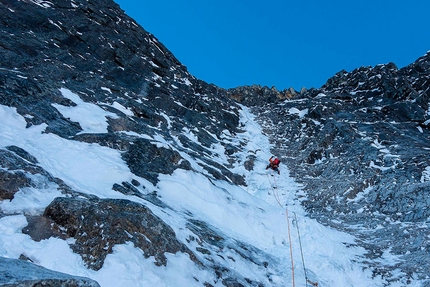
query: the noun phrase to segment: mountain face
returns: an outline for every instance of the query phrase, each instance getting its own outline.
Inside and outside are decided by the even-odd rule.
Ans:
[[[256,86],[225,90],[196,79],[158,40],[125,14],[115,2],[104,0],[81,1],[16,1],[0,0],[1,26],[0,107],[13,109],[29,131],[40,130],[39,134],[52,138],[52,150],[73,143],[77,153],[85,143],[87,157],[93,160],[90,147],[101,147],[107,158],[115,150],[131,173],[124,176],[109,174],[102,169],[88,170],[88,183],[106,179],[105,190],[95,190],[47,167],[57,165],[59,170],[75,169],[69,162],[47,162],[50,158],[28,144],[13,142],[14,134],[2,134],[0,149],[0,201],[12,202],[28,187],[45,193],[52,189],[59,194],[40,209],[11,212],[1,209],[0,220],[23,214],[26,221],[21,233],[36,242],[55,238],[64,240],[90,271],[100,271],[119,245],[131,244],[142,252],[143,258],[152,258],[157,269],[167,268],[171,254],[186,257],[199,271],[194,277],[197,286],[281,286],[285,283],[272,278],[282,270],[271,254],[240,237],[234,238],[198,216],[197,210],[178,210],[156,192],[169,176],[182,171],[201,175],[208,185],[228,194],[228,202],[236,201],[226,186],[247,188],[249,176],[237,167],[242,165],[248,173],[257,172],[257,150],[246,150],[250,140],[242,136],[247,130],[240,116],[247,105],[272,142],[272,150],[290,170],[291,176],[303,187],[294,196],[310,217],[327,226],[352,235],[357,239],[354,245],[365,249],[365,256],[357,260],[376,277],[383,277],[386,285],[415,280],[428,287],[429,252],[430,134],[430,53],[400,70],[393,64],[359,68],[351,72],[341,71],[328,80],[322,88],[298,91],[291,89],[283,91]],[[30,254],[9,254],[0,247],[2,269],[8,270],[7,275],[0,275],[0,283],[9,286],[35,286],[39,279],[55,286],[98,286],[93,280],[40,269],[28,278],[18,275],[35,266]],[[94,117],[94,110],[103,115],[107,122],[83,125],[81,119]],[[248,278],[240,264],[262,273],[262,277]],[[388,252],[402,259],[390,265],[380,261]],[[175,213],[181,214],[182,222],[172,219]],[[208,273],[211,281],[202,279],[201,273]],[[113,164],[106,159],[106,171]],[[188,190],[200,189],[190,184]],[[69,150],[71,159],[75,150]]]
[[[305,91],[287,101],[263,88],[251,87],[259,91],[259,97],[242,97],[243,102],[254,104],[253,112],[259,115],[258,119],[273,141],[276,153],[282,154],[284,163],[288,164],[293,177],[304,186],[307,198],[300,200],[310,215],[326,225],[354,234],[367,251],[368,262],[376,274],[390,275],[399,266],[406,274],[426,279],[430,264],[429,247],[430,232],[428,228],[430,197],[430,159],[429,155],[430,145],[430,52],[414,62],[400,70],[392,63],[372,67],[362,67],[350,72],[341,71],[328,80],[322,88]],[[383,267],[372,260],[381,256],[388,249],[404,258],[404,262]],[[230,89],[230,95],[234,95],[250,88]],[[261,105],[268,101],[273,103]]]
[[[136,197],[161,209],[172,209],[161,200],[153,188],[159,181],[159,174],[171,174],[177,169],[198,171],[213,180],[222,180],[232,184],[245,185],[244,176],[229,171],[236,160],[234,155],[245,143],[235,143],[235,134],[242,131],[239,122],[239,105],[226,96],[226,91],[205,83],[193,77],[164,46],[127,16],[113,1],[1,1],[2,65],[0,69],[0,105],[14,108],[23,118],[28,129],[44,126],[42,134],[52,134],[68,141],[94,144],[121,152],[121,158],[135,177],[114,183],[109,189],[119,194]],[[131,242],[144,253],[145,258],[154,257],[156,266],[167,266],[166,254],[184,253],[197,265],[211,270],[215,277],[226,286],[235,286],[245,279],[228,268],[215,265],[210,258],[203,262],[183,243],[178,240],[172,228],[146,206],[128,200],[103,198],[72,187],[42,167],[41,161],[22,146],[11,144],[1,148],[0,197],[3,201],[13,201],[17,192],[28,187],[37,188],[53,184],[64,195],[50,203],[43,212],[25,212],[28,225],[21,231],[37,241],[53,238],[72,239],[71,249],[81,256],[87,268],[97,271],[103,266],[106,256],[112,253],[116,245]],[[186,225],[201,242],[197,252],[211,254],[204,246],[203,241],[216,250],[231,245],[204,222],[191,218]],[[108,114],[106,128],[79,125],[79,117],[92,116],[83,110],[69,116],[63,116],[79,101]],[[227,248],[236,251],[248,260],[252,260],[254,247],[243,244]],[[227,162],[221,164],[214,146],[219,146]],[[91,170],[89,180],[93,181],[102,170]],[[2,284],[9,283],[8,277],[0,277]],[[256,259],[253,264],[265,265]],[[252,168],[252,158],[247,165]],[[201,282],[206,286],[212,286],[207,282]],[[54,278],[50,284],[57,284]]]
[[[30,2],[3,3],[2,8],[5,16],[2,20],[3,33],[5,40],[2,44],[2,53],[7,60],[2,68],[2,97],[1,104],[16,107],[19,114],[26,115],[27,127],[47,123],[46,131],[63,137],[86,142],[94,142],[121,150],[127,150],[124,157],[134,173],[156,183],[158,173],[170,173],[177,168],[191,169],[189,164],[176,153],[168,149],[157,147],[146,139],[134,140],[132,145],[129,139],[114,134],[120,131],[135,132],[152,136],[156,132],[167,139],[185,128],[194,133],[200,129],[198,136],[207,148],[213,143],[211,133],[219,137],[224,128],[233,133],[238,129],[238,107],[234,102],[223,96],[224,91],[195,79],[163,45],[124,14],[115,3],[108,1],[82,2],[58,1],[54,4],[43,1],[28,1]],[[73,102],[61,96],[60,89],[63,85],[75,92],[86,102],[99,103],[104,110],[117,112],[111,105],[121,105],[136,118],[131,120],[123,117],[109,119],[109,133],[97,136],[81,134],[82,128],[73,121],[63,117],[53,105],[72,106]],[[214,163],[206,156],[202,165],[217,177],[241,183],[243,179],[234,177],[228,169],[217,167],[217,171],[213,170]],[[180,135],[179,140],[186,148],[194,144]],[[196,155],[205,153],[202,148],[197,147],[193,150]],[[167,163],[161,168],[161,159],[169,158]],[[171,122],[167,117],[179,119]],[[143,158],[145,165],[141,164]]]

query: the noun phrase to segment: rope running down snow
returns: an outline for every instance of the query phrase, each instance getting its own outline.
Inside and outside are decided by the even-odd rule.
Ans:
[[[278,192],[278,188],[276,183],[276,179],[274,175],[273,174],[274,178],[274,183],[273,185],[268,174],[266,174],[270,185],[272,187],[273,191],[274,198],[275,198],[279,206],[282,207],[282,204],[281,204]]]
[[[308,279],[305,264],[301,240],[301,236],[299,230],[298,222],[297,217],[295,212],[293,212],[295,219],[297,231],[299,242],[300,249],[302,262],[303,264],[304,271],[306,282],[306,287],[308,286],[307,283],[311,284],[313,286],[318,286],[318,282],[312,282],[312,281]]]
[[[308,279],[306,271],[304,259],[302,247],[301,238],[299,230],[298,222],[297,217],[295,212],[293,212],[295,219],[297,231],[299,242],[299,243],[301,254],[302,261],[303,265],[304,273],[306,281],[306,285],[305,286],[307,287]]]
[[[312,286],[318,286],[318,282],[312,282],[312,281],[308,279],[306,271],[305,263],[304,259],[300,233],[298,223],[297,217],[295,212],[293,212],[296,224],[297,232],[298,236],[301,255],[302,262],[304,270],[304,273],[306,281],[305,286],[307,287],[309,282]],[[294,265],[294,261],[292,253],[292,246],[290,228],[290,224],[288,214],[288,209],[286,209],[286,218],[288,226],[288,231],[290,250],[290,256],[292,264],[292,286],[295,287]],[[273,194],[280,207],[282,207],[282,203],[281,205],[276,180],[276,176],[274,175],[274,181],[273,185],[268,174],[266,174],[269,182],[270,186],[274,189]]]
[[[292,245],[290,228],[290,224],[288,215],[288,211],[286,208],[286,217],[288,229],[288,233],[290,250],[290,255],[292,266],[292,287],[295,287],[294,268],[294,261],[292,251]],[[279,195],[277,194],[278,190],[276,183],[276,178],[274,174],[274,182],[273,186],[272,183],[268,174],[267,173],[268,180],[271,186],[274,190],[273,192],[274,196],[280,207],[282,207],[282,203],[281,205],[279,198]]]
[[[292,251],[292,246],[290,230],[290,224],[288,214],[288,209],[286,209],[286,218],[288,226],[288,232],[290,247],[290,255],[292,266],[292,287],[295,287],[294,268],[294,263]]]

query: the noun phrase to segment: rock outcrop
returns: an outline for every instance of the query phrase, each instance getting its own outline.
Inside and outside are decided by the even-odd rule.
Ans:
[[[273,152],[282,156],[283,163],[287,164],[294,178],[303,184],[307,197],[300,200],[311,215],[323,223],[351,233],[362,239],[361,244],[367,249],[369,259],[375,259],[387,250],[403,256],[404,261],[394,266],[375,266],[375,274],[390,277],[390,270],[399,267],[408,277],[417,272],[422,279],[426,279],[427,269],[430,264],[428,253],[430,247],[428,223],[430,202],[430,183],[428,175],[430,143],[430,52],[411,64],[399,70],[393,63],[371,67],[362,67],[350,72],[341,71],[328,80],[320,89],[312,89],[292,99],[253,108],[254,112],[260,115],[259,120],[271,136],[275,147]],[[367,262],[370,267],[374,264]]]
[[[274,152],[287,164],[293,176],[302,184],[306,195],[297,199],[313,217],[322,223],[355,235],[359,240],[358,244],[367,250],[366,258],[360,260],[377,275],[387,278],[387,284],[396,279],[395,269],[407,278],[415,276],[428,285],[430,234],[428,226],[430,182],[430,54],[425,55],[409,66],[399,69],[392,63],[336,73],[322,88],[297,91],[291,88],[283,91],[261,86],[241,87],[225,90],[196,79],[158,40],[125,14],[116,3],[109,0],[0,1],[1,60],[0,73],[0,104],[14,109],[25,121],[28,128],[45,126],[43,133],[78,142],[94,144],[121,152],[122,159],[136,178],[115,183],[107,190],[138,199],[140,203],[122,199],[101,198],[66,184],[63,180],[49,173],[31,152],[13,143],[0,148],[0,201],[12,201],[19,190],[36,188],[42,191],[54,189],[61,195],[42,209],[25,214],[28,224],[22,231],[36,242],[53,237],[73,241],[70,246],[90,269],[99,270],[116,245],[130,242],[147,257],[154,257],[155,264],[161,268],[167,264],[166,254],[184,254],[196,265],[212,274],[215,281],[226,286],[264,286],[278,270],[268,264],[273,258],[262,250],[238,240],[230,238],[215,227],[192,216],[190,211],[184,211],[184,221],[189,235],[182,242],[169,224],[150,209],[159,208],[166,212],[173,210],[153,190],[161,174],[167,175],[179,170],[191,170],[204,175],[209,181],[222,180],[238,185],[245,186],[244,176],[231,171],[237,155],[246,143],[236,140],[243,128],[239,120],[240,104],[250,106],[274,143]],[[58,275],[27,262],[0,258],[1,282],[10,286],[33,286],[38,283],[53,286],[98,286],[88,279]],[[90,132],[78,122],[62,114],[58,109],[75,107],[76,103],[64,95],[65,90],[108,114],[106,132]],[[241,261],[263,273],[265,278],[249,279],[229,264]],[[392,266],[381,266],[378,260],[388,250],[405,259]],[[249,155],[244,164],[247,170],[253,170],[253,156]],[[31,277],[18,276],[21,270],[37,269]],[[209,282],[200,282],[204,286],[214,286]],[[0,218],[9,215],[0,213]]]
[[[5,36],[0,47],[4,60],[0,72],[0,104],[14,107],[25,117],[28,126],[47,123],[46,132],[54,133],[62,137],[97,143],[124,151],[124,158],[134,172],[155,184],[159,173],[170,173],[177,168],[190,168],[186,161],[178,154],[164,147],[158,147],[149,140],[128,137],[119,133],[144,133],[150,136],[160,133],[168,140],[187,128],[192,135],[197,137],[204,147],[210,147],[214,142],[213,135],[219,137],[225,128],[233,132],[238,128],[238,113],[234,102],[225,97],[225,91],[196,79],[187,70],[154,36],[147,32],[124,13],[114,1],[98,0],[94,1],[18,2],[6,2],[0,7],[2,15],[0,32]],[[85,101],[91,103],[101,103],[102,108],[117,114],[117,118],[111,118],[109,123],[110,135],[78,134],[83,131],[79,124],[62,116],[53,105],[72,106],[73,102],[61,96],[60,88],[65,88],[77,93]],[[235,176],[225,167],[212,168],[213,161],[207,160],[203,165],[215,177],[243,184],[243,180]],[[178,140],[183,147],[193,149],[195,156],[201,156],[207,152],[182,135]],[[129,114],[112,107],[115,103],[128,108]],[[141,164],[143,158],[146,165]]]
[[[115,2],[109,0],[59,1],[1,1],[0,6],[0,31],[3,40],[0,45],[1,64],[0,71],[0,104],[15,109],[25,120],[27,127],[45,126],[43,133],[56,135],[67,140],[98,145],[120,151],[122,158],[131,172],[139,178],[115,183],[110,190],[129,196],[133,196],[160,208],[170,209],[152,190],[159,181],[159,174],[171,174],[178,169],[199,171],[210,180],[223,180],[240,185],[246,185],[243,176],[230,171],[236,153],[241,147],[234,143],[236,133],[242,132],[239,121],[239,105],[227,96],[227,91],[194,78],[164,45],[125,14]],[[0,148],[0,200],[11,201],[18,191],[27,188],[36,188],[42,191],[56,189],[64,196],[57,198],[44,210],[32,210],[26,217],[28,225],[21,230],[36,242],[53,237],[74,240],[71,249],[80,255],[88,268],[98,270],[103,266],[106,256],[111,254],[115,245],[130,242],[143,251],[145,257],[154,257],[156,266],[166,266],[165,253],[185,253],[195,264],[212,271],[216,280],[225,281],[224,286],[257,286],[260,282],[252,282],[230,268],[216,264],[209,254],[223,254],[223,248],[237,251],[255,264],[264,268],[268,264],[252,258],[257,251],[243,243],[238,247],[220,239],[225,237],[212,228],[190,218],[187,228],[194,230],[197,235],[187,240],[200,247],[192,251],[179,241],[173,229],[146,206],[131,201],[102,199],[70,186],[44,169],[33,154],[16,144]],[[76,103],[64,95],[65,91],[109,114],[105,132],[89,132],[75,120],[62,114],[59,110],[75,107]],[[202,263],[197,258],[195,252],[207,257]],[[190,166],[189,158],[197,160],[196,166]],[[226,153],[218,154],[218,148]],[[206,286],[212,286],[207,282],[201,282]],[[213,242],[214,236],[221,241]],[[0,217],[8,215],[0,213]]]
[[[166,258],[163,254],[167,252],[174,254],[178,252],[188,253],[191,259],[199,263],[192,252],[183,244],[178,241],[173,229],[152,213],[150,209],[140,204],[125,200],[101,199],[93,198],[89,200],[78,198],[56,198],[46,209],[43,217],[50,219],[63,234],[65,238],[74,238],[75,242],[71,247],[73,251],[81,255],[88,267],[98,271],[103,265],[105,257],[112,252],[112,248],[117,244],[124,244],[131,241],[136,247],[141,249],[146,257],[154,256],[156,266],[166,265]]]
[[[252,85],[254,86],[246,86],[228,89],[227,91],[227,95],[234,100],[247,106],[251,106],[262,105],[269,103],[278,103],[284,101],[282,100],[291,99],[299,95],[304,93],[307,89],[302,89],[299,94],[293,87],[282,91],[278,91],[275,87],[270,88],[270,89],[266,86]]]
[[[3,286],[31,287],[38,286],[63,287],[101,287],[98,283],[90,279],[76,276],[71,276],[67,274],[56,272],[50,270],[36,265],[26,261],[26,260],[9,259],[0,257],[0,285]]]

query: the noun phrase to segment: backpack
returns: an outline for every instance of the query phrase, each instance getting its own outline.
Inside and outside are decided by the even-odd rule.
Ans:
[[[279,165],[281,161],[277,158],[274,158],[276,159],[272,162],[276,165]]]

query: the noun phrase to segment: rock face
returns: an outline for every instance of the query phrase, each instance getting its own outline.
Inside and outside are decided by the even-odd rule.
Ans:
[[[28,128],[46,124],[45,132],[72,141],[96,144],[118,150],[131,172],[141,179],[115,183],[111,189],[125,195],[135,196],[159,207],[169,209],[151,189],[159,180],[159,174],[170,174],[178,169],[202,171],[210,179],[218,179],[241,185],[246,184],[243,177],[229,170],[239,147],[234,141],[234,135],[242,131],[239,122],[239,105],[227,96],[226,91],[197,79],[153,36],[124,14],[117,4],[109,0],[59,1],[0,1],[0,31],[1,35],[0,56],[2,63],[0,69],[0,104],[14,108],[25,120]],[[187,227],[197,235],[187,239],[199,247],[192,252],[180,242],[172,228],[158,217],[146,206],[125,200],[102,199],[71,187],[45,170],[31,153],[19,146],[12,145],[0,149],[0,200],[12,200],[16,192],[24,188],[57,189],[65,196],[53,201],[45,210],[35,214],[26,214],[28,225],[21,231],[37,241],[55,237],[74,240],[71,249],[80,255],[88,268],[98,271],[115,245],[130,242],[143,251],[145,257],[154,256],[156,266],[166,265],[165,253],[183,253],[201,268],[206,268],[225,286],[256,286],[260,283],[244,277],[228,267],[217,265],[211,257],[226,250],[235,250],[253,265],[267,267],[255,254],[267,255],[239,241],[235,247],[213,228],[201,222],[190,220]],[[58,107],[67,108],[77,105],[63,94],[62,89],[70,90],[86,103],[95,105],[110,114],[107,131],[102,133],[86,132],[86,127],[59,112]],[[221,165],[213,145],[225,150],[226,163]],[[57,281],[64,286],[90,286],[83,282]],[[203,263],[198,260],[193,252],[207,257]],[[192,167],[187,158],[198,159],[197,166]],[[18,286],[27,286],[23,278]],[[205,286],[212,286],[207,282],[201,282]],[[44,278],[43,272],[37,276]]]
[[[60,272],[55,272],[22,260],[10,259],[0,257],[0,270],[3,270],[0,274],[0,286],[13,286],[28,287],[39,286],[62,287],[101,287],[98,283],[90,279],[75,276],[71,276]]]
[[[191,169],[188,162],[171,150],[157,146],[149,140],[119,136],[120,132],[134,132],[151,136],[161,131],[167,140],[184,129],[189,129],[206,148],[215,142],[212,135],[219,136],[225,128],[233,132],[238,128],[237,107],[234,102],[225,97],[225,91],[194,78],[158,40],[139,26],[112,1],[91,1],[21,2],[6,2],[0,8],[3,16],[0,21],[4,40],[0,48],[5,61],[0,72],[0,104],[16,107],[18,112],[25,116],[28,127],[44,123],[48,124],[46,131],[67,138],[96,143],[125,151],[124,158],[134,173],[156,184],[158,173],[170,173],[177,168]],[[85,101],[91,103],[103,103],[102,108],[119,116],[109,120],[110,135],[77,134],[83,130],[77,123],[63,117],[53,105],[72,106],[72,102],[61,96],[59,89],[63,87],[76,92]],[[210,160],[202,165],[218,178],[243,183],[243,179],[235,177],[226,168],[220,167],[220,172],[214,171]],[[193,148],[196,157],[206,152],[200,147],[194,147],[192,141],[185,137],[179,137],[180,143],[186,148]],[[111,107],[114,103],[127,107],[133,118]],[[161,166],[160,158],[166,159]],[[145,165],[140,164],[144,158]]]
[[[340,71],[319,89],[278,91],[274,88],[255,86],[224,90],[194,78],[180,62],[153,36],[128,17],[114,2],[107,0],[1,1],[0,6],[0,59],[0,104],[14,108],[25,120],[28,128],[46,124],[44,132],[72,141],[96,144],[118,150],[131,172],[139,178],[115,183],[110,189],[124,195],[130,195],[150,204],[146,205],[122,199],[99,198],[67,185],[63,180],[50,174],[29,151],[15,145],[0,148],[0,201],[13,200],[17,191],[27,188],[55,189],[63,193],[45,209],[34,214],[25,214],[28,224],[22,231],[36,241],[54,237],[72,240],[71,249],[80,255],[88,268],[98,271],[116,244],[131,242],[147,257],[154,256],[156,266],[166,266],[166,254],[182,253],[198,266],[214,274],[215,281],[226,286],[265,286],[271,275],[280,271],[267,268],[271,257],[263,251],[228,237],[214,227],[191,216],[185,218],[189,236],[182,243],[174,230],[147,206],[154,206],[166,210],[172,210],[152,189],[159,181],[160,174],[171,174],[178,169],[198,171],[210,180],[218,179],[239,185],[245,185],[244,177],[231,171],[237,152],[245,145],[234,137],[243,131],[239,119],[240,103],[251,107],[275,145],[274,151],[290,169],[294,177],[302,183],[307,196],[298,199],[312,216],[322,223],[353,234],[361,240],[358,244],[367,250],[366,266],[387,279],[387,284],[397,276],[391,271],[400,269],[406,277],[418,276],[424,284],[430,284],[427,277],[430,264],[429,244],[430,142],[430,53],[405,68],[399,69],[393,64],[359,68],[351,72]],[[93,104],[109,114],[107,132],[91,133],[77,122],[59,112],[56,107],[72,107],[77,104],[62,94],[61,89],[69,89],[86,103]],[[98,286],[86,279],[56,275],[45,269],[39,269],[32,278],[16,277],[12,283],[0,275],[6,286],[34,286],[43,280],[52,286]],[[244,260],[250,266],[267,273],[261,282],[247,278],[229,265],[222,265],[218,258],[234,261]],[[393,266],[381,266],[376,262],[388,249],[406,259]],[[1,259],[0,269],[19,273],[31,263]],[[225,160],[222,165],[213,145],[222,147]],[[250,155],[244,163],[246,170],[252,170],[254,157]],[[205,287],[213,286],[208,282],[200,282]],[[190,251],[185,242],[196,247]]]
[[[341,71],[327,81],[323,88],[310,90],[292,99],[254,108],[276,146],[274,153],[282,155],[283,163],[288,165],[293,177],[303,184],[307,197],[302,203],[311,215],[323,223],[352,233],[362,239],[361,243],[368,251],[368,259],[374,259],[389,249],[396,254],[402,254],[405,261],[399,264],[403,272],[409,276],[416,271],[422,279],[426,278],[430,264],[428,253],[430,247],[428,221],[430,214],[430,183],[427,170],[430,165],[430,52],[408,66],[399,70],[393,63],[371,67],[362,67],[350,72]],[[375,275],[389,276],[391,269],[399,266],[375,267]]]
[[[228,96],[236,101],[245,105],[250,106],[263,105],[269,103],[274,103],[295,97],[300,94],[292,88],[286,89],[288,90],[278,91],[275,87],[269,88],[265,86],[254,85],[252,86],[248,86],[233,88],[227,91]],[[303,93],[307,90],[303,90],[299,93]]]
[[[17,146],[9,146],[4,149],[0,150],[0,166],[5,169],[0,171],[0,200],[12,200],[15,194],[20,188],[32,186],[37,186],[37,181],[30,179],[31,175],[38,174],[48,177],[50,181],[60,183],[61,181],[55,179],[45,171],[41,167],[37,165],[37,160],[25,151]]]
[[[193,253],[176,239],[175,231],[152,213],[147,207],[130,201],[108,199],[102,200],[94,198],[90,200],[65,198],[57,198],[47,207],[43,216],[53,221],[58,229],[63,231],[65,238],[73,237],[76,241],[71,247],[73,251],[81,255],[88,267],[98,271],[102,266],[107,255],[111,253],[114,245],[130,242],[143,251],[146,258],[154,255],[156,266],[166,265],[165,252],[174,253],[181,252],[188,253],[192,259],[198,263]]]

